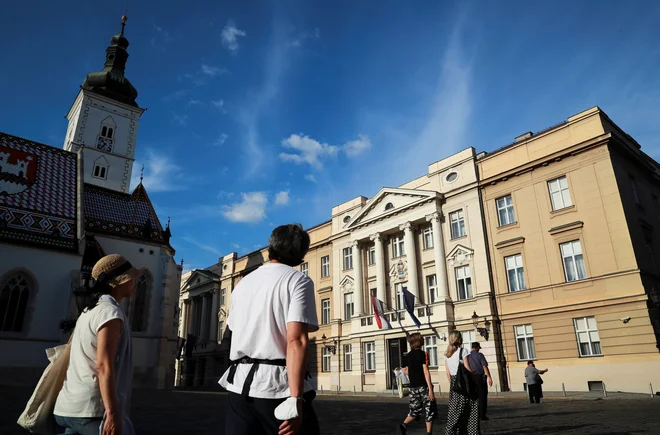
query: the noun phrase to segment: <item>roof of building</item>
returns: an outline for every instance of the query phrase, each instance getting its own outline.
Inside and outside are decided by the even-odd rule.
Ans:
[[[167,228],[163,229],[144,186],[140,183],[131,194],[120,192],[86,183],[84,189],[84,205],[85,227],[87,231],[148,241],[170,246],[169,242],[171,235],[169,228],[169,221]]]
[[[34,245],[71,251],[77,250],[77,170],[78,158],[76,154],[47,145],[0,132],[0,239],[24,245]]]

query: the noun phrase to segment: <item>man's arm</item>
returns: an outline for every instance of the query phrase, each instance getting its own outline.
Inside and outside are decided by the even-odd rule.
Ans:
[[[114,361],[122,327],[122,321],[118,319],[114,319],[109,321],[98,330],[97,341],[97,366],[99,382],[99,386],[107,417],[105,425],[103,429],[103,434],[119,434],[121,430],[121,420],[116,388],[115,371],[113,361]]]
[[[306,361],[308,346],[308,325],[300,322],[289,322],[287,325],[287,372],[291,397],[302,397],[305,373]]]
[[[431,378],[429,369],[427,364],[423,364],[423,370],[429,393],[429,400],[434,400],[435,396],[434,398],[433,386]]]
[[[484,366],[483,367],[484,371],[487,376],[488,380],[488,383],[491,388],[493,383],[491,374],[487,365],[486,365]]]

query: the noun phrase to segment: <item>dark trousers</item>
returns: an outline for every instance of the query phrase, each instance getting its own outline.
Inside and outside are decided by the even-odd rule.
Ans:
[[[286,399],[262,399],[247,397],[229,391],[228,396],[229,401],[226,415],[225,430],[225,435],[277,435],[282,421],[275,419],[274,410]],[[315,392],[304,393],[302,425],[297,435],[319,435],[320,431],[316,414],[312,406],[312,401],[315,396]]]
[[[484,374],[473,374],[473,379],[476,386],[479,402],[479,418],[482,419],[487,416],[487,400],[488,390],[487,379]]]
[[[543,397],[542,392],[542,385],[540,384],[528,384],[528,389],[530,401],[530,403],[540,403],[540,399]]]

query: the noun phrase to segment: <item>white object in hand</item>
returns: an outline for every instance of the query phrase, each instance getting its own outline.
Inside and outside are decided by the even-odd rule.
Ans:
[[[297,403],[299,398],[290,397],[283,402],[275,409],[274,414],[278,420],[285,421],[294,419],[298,417]]]

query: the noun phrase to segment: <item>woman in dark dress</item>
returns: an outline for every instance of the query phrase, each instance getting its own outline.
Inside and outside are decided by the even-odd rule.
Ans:
[[[427,433],[431,435],[433,422],[437,417],[433,387],[428,366],[428,355],[422,350],[423,342],[422,335],[417,333],[410,336],[410,346],[412,350],[408,353],[407,357],[408,365],[406,367],[409,379],[409,411],[408,415],[400,426],[401,435],[407,435],[407,426],[414,421],[420,419],[423,415],[425,418]]]

